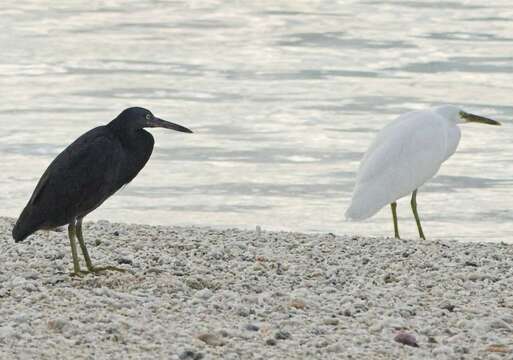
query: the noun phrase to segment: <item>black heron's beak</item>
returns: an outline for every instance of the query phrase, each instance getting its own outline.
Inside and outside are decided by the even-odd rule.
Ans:
[[[156,117],[151,118],[153,119],[148,120],[147,127],[159,127],[187,133],[193,133],[191,130],[187,128],[177,124],[170,122],[164,120]]]
[[[501,125],[501,123],[495,120],[494,120],[484,117],[462,111],[460,111],[460,115],[465,121],[466,122],[470,122],[486,124],[491,125]]]

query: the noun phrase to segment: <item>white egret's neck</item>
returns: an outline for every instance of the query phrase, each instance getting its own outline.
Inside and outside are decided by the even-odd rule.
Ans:
[[[460,140],[461,134],[459,126],[456,125],[461,122],[461,118],[460,114],[461,110],[457,107],[452,105],[444,105],[433,108],[432,111],[441,117],[446,121],[446,145],[444,161],[450,157],[456,150]]]
[[[460,122],[460,113],[461,109],[453,105],[441,105],[443,106],[438,106],[433,108],[432,111],[436,113],[444,118],[454,124],[456,124]]]

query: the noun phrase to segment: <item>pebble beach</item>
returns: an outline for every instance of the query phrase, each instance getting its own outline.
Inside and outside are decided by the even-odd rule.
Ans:
[[[120,224],[103,221],[84,223],[84,235],[94,262],[98,265],[114,265],[126,269],[126,273],[108,272],[99,275],[69,276],[72,264],[66,231],[36,234],[16,245],[10,235],[14,219],[0,217],[0,359],[175,359],[179,360],[226,359],[513,359],[513,246],[508,244],[384,238],[363,238],[331,234],[310,234],[229,229],[219,230],[206,227],[172,227]]]

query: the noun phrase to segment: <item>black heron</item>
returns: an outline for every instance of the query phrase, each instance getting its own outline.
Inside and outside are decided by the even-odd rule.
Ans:
[[[97,127],[82,135],[57,156],[42,175],[31,197],[14,226],[12,233],[15,242],[20,242],[36,231],[43,229],[52,229],[68,224],[68,233],[73,260],[74,274],[79,275],[84,273],[97,272],[105,270],[123,270],[111,266],[103,267],[95,267],[92,263],[86,247],[82,232],[82,219],[96,208],[123,186],[133,180],[149,159],[154,146],[153,136],[143,128],[159,127],[192,134],[192,131],[182,126],[157,118],[148,110],[138,107],[124,109],[116,118],[106,125]],[[87,271],[81,271],[78,258],[75,236],[77,238],[87,267]]]

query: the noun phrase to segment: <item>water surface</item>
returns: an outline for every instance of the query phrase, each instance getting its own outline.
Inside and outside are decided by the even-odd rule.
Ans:
[[[211,1],[195,2],[175,1],[43,2],[34,0],[6,1],[0,7],[0,43],[1,49],[0,153],[2,168],[0,179],[0,215],[17,216],[49,162],[78,135],[113,118],[123,108],[136,105],[147,107],[159,116],[194,129],[194,136],[154,129],[156,144],[153,157],[137,178],[88,218],[152,224],[190,224],[272,229],[366,235],[391,235],[392,225],[388,208],[364,223],[345,222],[343,214],[348,205],[358,162],[376,132],[400,113],[443,103],[459,104],[467,110],[504,121],[502,128],[465,125],[459,150],[442,168],[438,176],[420,189],[418,202],[426,233],[431,238],[504,241],[513,241],[513,129],[513,8],[510,1],[304,1]],[[400,225],[404,238],[417,236],[407,199],[399,202]]]

